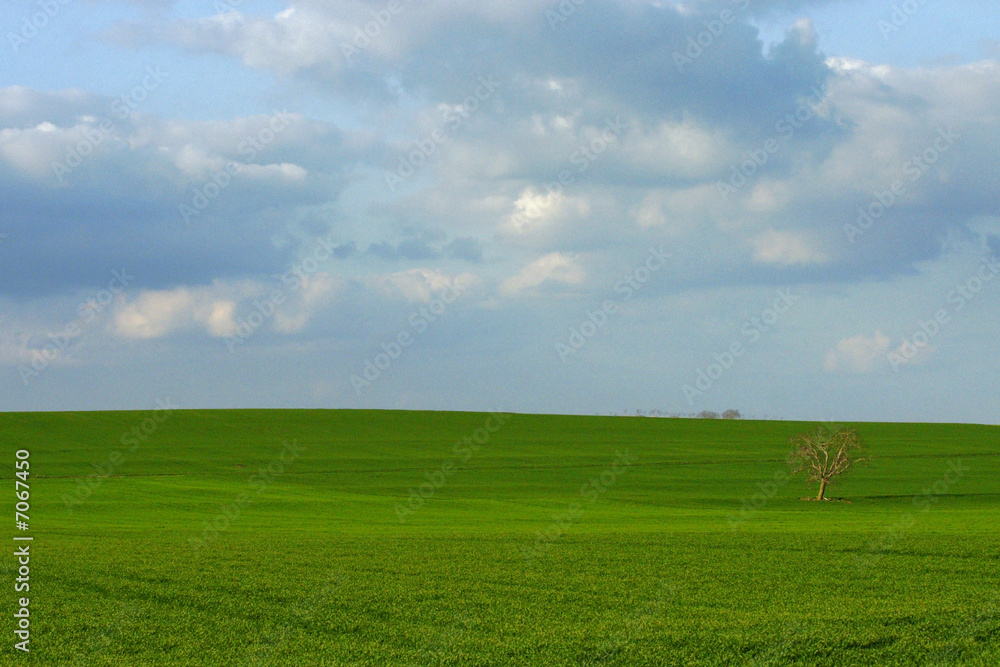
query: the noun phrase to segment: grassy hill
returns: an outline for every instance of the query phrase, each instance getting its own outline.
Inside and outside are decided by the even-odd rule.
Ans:
[[[14,450],[31,451],[32,665],[1000,665],[1000,428],[975,425],[855,424],[875,459],[870,466],[853,470],[828,492],[849,502],[801,502],[812,490],[785,475],[789,437],[815,427],[806,423],[414,412],[264,410],[0,414],[0,433],[9,466],[0,472],[13,497]],[[0,594],[3,613],[15,607],[12,585]],[[0,655],[2,664],[19,664],[9,642]],[[8,555],[0,564],[11,582],[16,562]]]

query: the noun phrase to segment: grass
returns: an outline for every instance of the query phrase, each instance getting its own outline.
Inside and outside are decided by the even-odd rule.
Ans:
[[[1000,540],[997,530],[1000,428],[968,425],[856,424],[875,461],[831,486],[828,494],[851,503],[806,503],[803,481],[783,478],[789,437],[815,426],[806,423],[505,415],[499,430],[486,414],[365,411],[181,411],[159,416],[136,412],[0,414],[7,469],[0,473],[12,496],[14,450],[30,450],[32,494],[31,655],[16,655],[9,640],[0,653],[0,664],[77,665],[889,665],[1000,665]],[[13,585],[3,585],[0,606],[12,631]],[[5,581],[12,582],[15,563],[10,555],[0,559]],[[149,435],[142,442],[127,435],[145,421]]]

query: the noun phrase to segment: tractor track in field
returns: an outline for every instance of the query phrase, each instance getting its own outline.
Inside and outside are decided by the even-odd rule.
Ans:
[[[783,464],[785,459],[715,459],[696,461],[656,461],[631,463],[630,467],[672,467],[747,464]],[[415,466],[384,468],[340,468],[321,470],[286,470],[283,475],[314,475],[353,473],[384,473],[422,471],[432,468],[443,460],[454,460],[447,457],[430,462],[427,466]],[[517,464],[511,465],[459,467],[463,470],[484,471],[579,469],[607,467],[606,461],[591,463],[548,465]],[[248,464],[237,469],[228,468],[221,470],[204,470],[174,473],[143,473],[108,475],[109,478],[186,477],[201,477],[220,473],[235,475],[244,472],[253,474],[254,470],[253,465],[267,465],[267,461],[259,464]],[[879,457],[874,460],[920,459],[925,458],[932,459],[970,459],[990,457],[1000,457],[1000,452],[994,453],[962,454],[920,454],[898,455]],[[84,478],[88,475],[32,475],[37,479],[69,479]],[[0,476],[0,479],[14,479],[6,477]]]

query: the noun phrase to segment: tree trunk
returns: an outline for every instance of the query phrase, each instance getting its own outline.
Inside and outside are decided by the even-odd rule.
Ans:
[[[821,480],[817,500],[824,500],[824,496],[825,490],[827,484],[827,480],[823,479],[825,480]]]

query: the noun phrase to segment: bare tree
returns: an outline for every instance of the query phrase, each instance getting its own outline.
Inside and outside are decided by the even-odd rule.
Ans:
[[[738,410],[730,408],[724,411],[721,416],[724,419],[741,419],[741,414]]]
[[[821,428],[814,433],[803,434],[792,438],[791,442],[795,447],[789,458],[792,474],[805,471],[807,483],[818,482],[820,484],[817,500],[824,500],[826,487],[831,480],[847,471],[852,466],[870,459],[861,456],[863,447],[858,433],[852,429],[839,429],[833,430]]]
[[[703,410],[702,412],[698,413],[697,417],[705,419],[718,419],[720,415],[716,412],[708,410]]]

